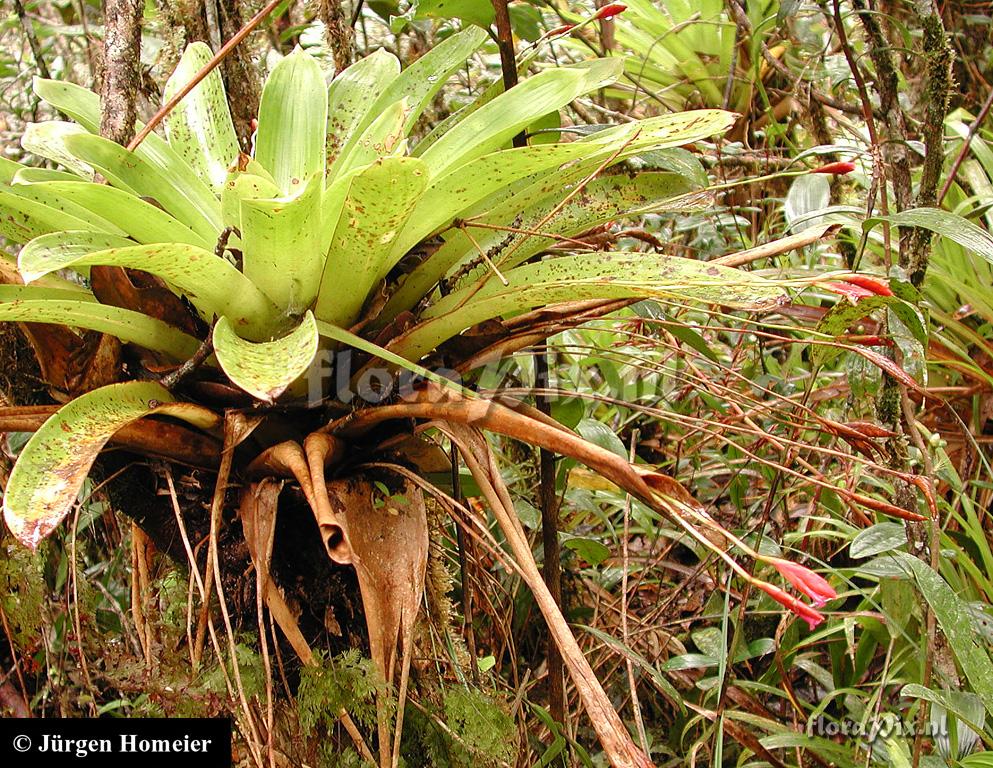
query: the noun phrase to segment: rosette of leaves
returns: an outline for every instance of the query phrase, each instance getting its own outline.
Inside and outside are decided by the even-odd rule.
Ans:
[[[4,496],[5,523],[20,541],[34,547],[65,518],[94,462],[109,440],[163,458],[220,469],[219,486],[232,473],[247,480],[242,515],[256,568],[266,568],[265,520],[274,516],[279,494],[259,489],[269,475],[295,478],[315,513],[330,556],[341,562],[361,561],[359,574],[374,658],[388,679],[395,677],[398,635],[408,640],[423,581],[426,534],[418,459],[397,433],[410,433],[413,419],[441,423],[505,515],[497,514],[532,590],[544,589],[497,473],[492,472],[476,429],[491,430],[577,457],[656,508],[680,492],[527,409],[486,402],[426,370],[437,363],[461,370],[471,385],[472,368],[641,297],[758,309],[781,301],[783,288],[751,273],[662,254],[588,251],[576,236],[621,217],[699,205],[690,181],[673,173],[600,174],[625,158],[705,139],[729,128],[735,116],[717,109],[677,113],[608,128],[573,141],[512,148],[511,137],[584,94],[604,88],[621,74],[618,60],[594,60],[539,72],[504,94],[493,88],[415,144],[409,135],[427,103],[485,39],[483,30],[470,29],[453,36],[406,68],[381,49],[327,81],[316,61],[299,49],[276,64],[264,87],[252,157],[240,152],[219,74],[213,71],[166,117],[164,136],[152,132],[132,152],[98,135],[100,105],[96,94],[66,82],[35,80],[36,94],[72,121],[31,125],[22,139],[25,150],[51,161],[58,170],[32,168],[0,159],[0,235],[22,246],[16,261],[1,264],[0,320],[21,323],[59,408],[19,411],[21,428],[37,430],[18,458]],[[331,353],[349,349],[368,367],[418,372],[435,382],[396,401],[333,403],[335,375],[322,377],[317,399],[308,384]],[[646,765],[598,686],[553,603],[539,599],[605,747],[616,765]],[[386,456],[408,470],[386,495],[354,464],[356,455],[366,462]],[[192,79],[211,57],[205,45],[189,46],[166,88],[166,98]],[[389,733],[380,726],[380,750],[389,749]],[[372,523],[393,533],[371,536]]]

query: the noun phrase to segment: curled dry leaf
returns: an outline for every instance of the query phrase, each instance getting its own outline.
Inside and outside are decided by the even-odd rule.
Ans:
[[[324,475],[325,467],[341,458],[343,447],[340,441],[330,435],[314,433],[305,440],[305,448],[295,441],[286,441],[265,450],[248,465],[247,472],[251,477],[262,477],[268,475],[291,477],[297,480],[319,526],[329,557],[339,564],[351,563],[351,553],[341,524],[328,501]]]
[[[399,492],[387,496],[379,492],[369,480],[358,476],[327,483],[327,496],[336,518],[344,524],[344,534],[358,578],[369,632],[371,655],[387,681],[392,683],[396,673],[398,651],[402,653],[396,726],[392,765],[396,765],[399,754],[399,735],[402,731],[404,700],[411,658],[414,623],[423,590],[427,565],[428,533],[425,505],[421,488],[405,479]],[[388,720],[383,702],[377,698],[381,765],[388,765],[385,756],[390,744]]]

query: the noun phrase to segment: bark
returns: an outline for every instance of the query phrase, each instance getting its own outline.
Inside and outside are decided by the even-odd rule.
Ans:
[[[325,27],[326,40],[334,58],[336,71],[339,72],[348,67],[352,61],[353,32],[350,21],[345,13],[341,0],[318,0],[318,15]]]
[[[246,153],[251,149],[252,121],[257,118],[261,94],[259,67],[253,62],[251,41],[256,32],[230,53],[221,64],[222,73],[236,133],[242,148]],[[221,37],[224,41],[230,40],[253,14],[248,7],[242,12],[244,4],[238,0],[218,0],[219,18]]]
[[[139,0],[105,0],[104,6],[105,24],[104,65],[101,92],[101,115],[100,134],[124,146],[133,137],[136,118],[136,102],[140,80],[140,40],[143,3]]]
[[[904,112],[898,100],[899,82],[897,66],[892,54],[892,50],[880,22],[880,16],[862,0],[852,0],[867,37],[867,51],[875,69],[875,85],[880,101],[880,110],[885,119],[888,137],[884,150],[890,170],[897,212],[911,207],[912,187],[909,151],[905,143],[908,136]]]
[[[924,113],[922,136],[925,146],[925,157],[915,203],[915,207],[934,207],[937,202],[937,191],[944,160],[944,121],[947,113],[951,88],[952,62],[952,52],[940,16],[934,7],[928,2],[929,12],[921,17],[923,36],[923,54],[925,62]],[[928,265],[932,235],[930,230],[919,228],[912,231],[908,243],[905,264],[912,283],[919,287],[923,282]]]

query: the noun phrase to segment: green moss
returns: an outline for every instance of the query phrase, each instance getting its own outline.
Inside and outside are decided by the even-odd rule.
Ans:
[[[240,642],[235,645],[235,656],[238,666],[239,673],[246,697],[250,699],[255,696],[263,694],[265,690],[265,682],[264,665],[260,654],[244,642]],[[221,695],[227,695],[227,689],[223,673],[219,665],[204,675],[203,687],[208,691]],[[233,681],[234,672],[229,659],[224,660],[228,675]]]
[[[371,660],[362,657],[357,649],[353,649],[337,657],[328,660],[318,657],[319,664],[301,669],[301,678],[297,696],[297,708],[300,724],[304,731],[310,731],[320,728],[329,728],[337,721],[339,712],[344,708],[357,723],[372,728],[376,722],[375,696],[385,690],[385,685]]]
[[[436,721],[413,708],[408,708],[403,743],[408,768],[488,768],[504,763],[514,764],[517,757],[517,727],[498,701],[477,690],[456,687],[445,692],[440,711],[435,714],[448,730],[441,728]]]
[[[44,546],[36,553],[10,542],[0,550],[0,600],[15,644],[22,650],[29,647],[39,636],[43,627],[44,607],[47,589],[44,571]]]
[[[478,763],[480,757],[512,762],[515,756],[516,728],[512,718],[499,707],[496,701],[477,691],[456,687],[446,694],[444,703],[446,725],[459,735],[465,746],[455,743],[453,751],[460,761],[452,764],[467,767]]]

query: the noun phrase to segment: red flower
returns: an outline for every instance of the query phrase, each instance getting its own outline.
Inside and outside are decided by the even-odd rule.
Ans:
[[[893,292],[886,281],[880,278],[862,274],[854,274],[847,276],[842,280],[837,282],[825,282],[820,284],[827,290],[847,297],[855,304],[859,299],[871,296],[894,296]]]
[[[565,34],[572,30],[577,25],[573,24],[565,24],[565,25],[558,27],[547,32],[542,37],[548,38],[557,36]]]
[[[626,5],[619,3],[611,3],[600,8],[593,17],[593,19],[602,20],[609,19],[623,12],[627,9]]]
[[[752,582],[760,589],[765,592],[778,602],[806,621],[809,627],[813,629],[819,624],[824,621],[824,617],[820,612],[776,586],[760,580]]]
[[[776,558],[769,558],[769,562],[773,564],[777,571],[799,591],[811,599],[815,607],[820,607],[826,604],[829,600],[837,597],[837,593],[823,577],[806,567],[787,560]]]
[[[843,161],[830,163],[810,171],[812,173],[843,175],[847,174],[855,170],[856,164],[850,161]]]
[[[887,296],[894,296],[893,292],[886,281],[879,278],[861,274],[856,274],[845,278],[845,282],[855,285],[870,291],[876,295]]]
[[[824,288],[829,291],[849,298],[854,304],[860,299],[875,295],[874,292],[853,284],[846,281],[847,282],[826,282],[819,284]]]

